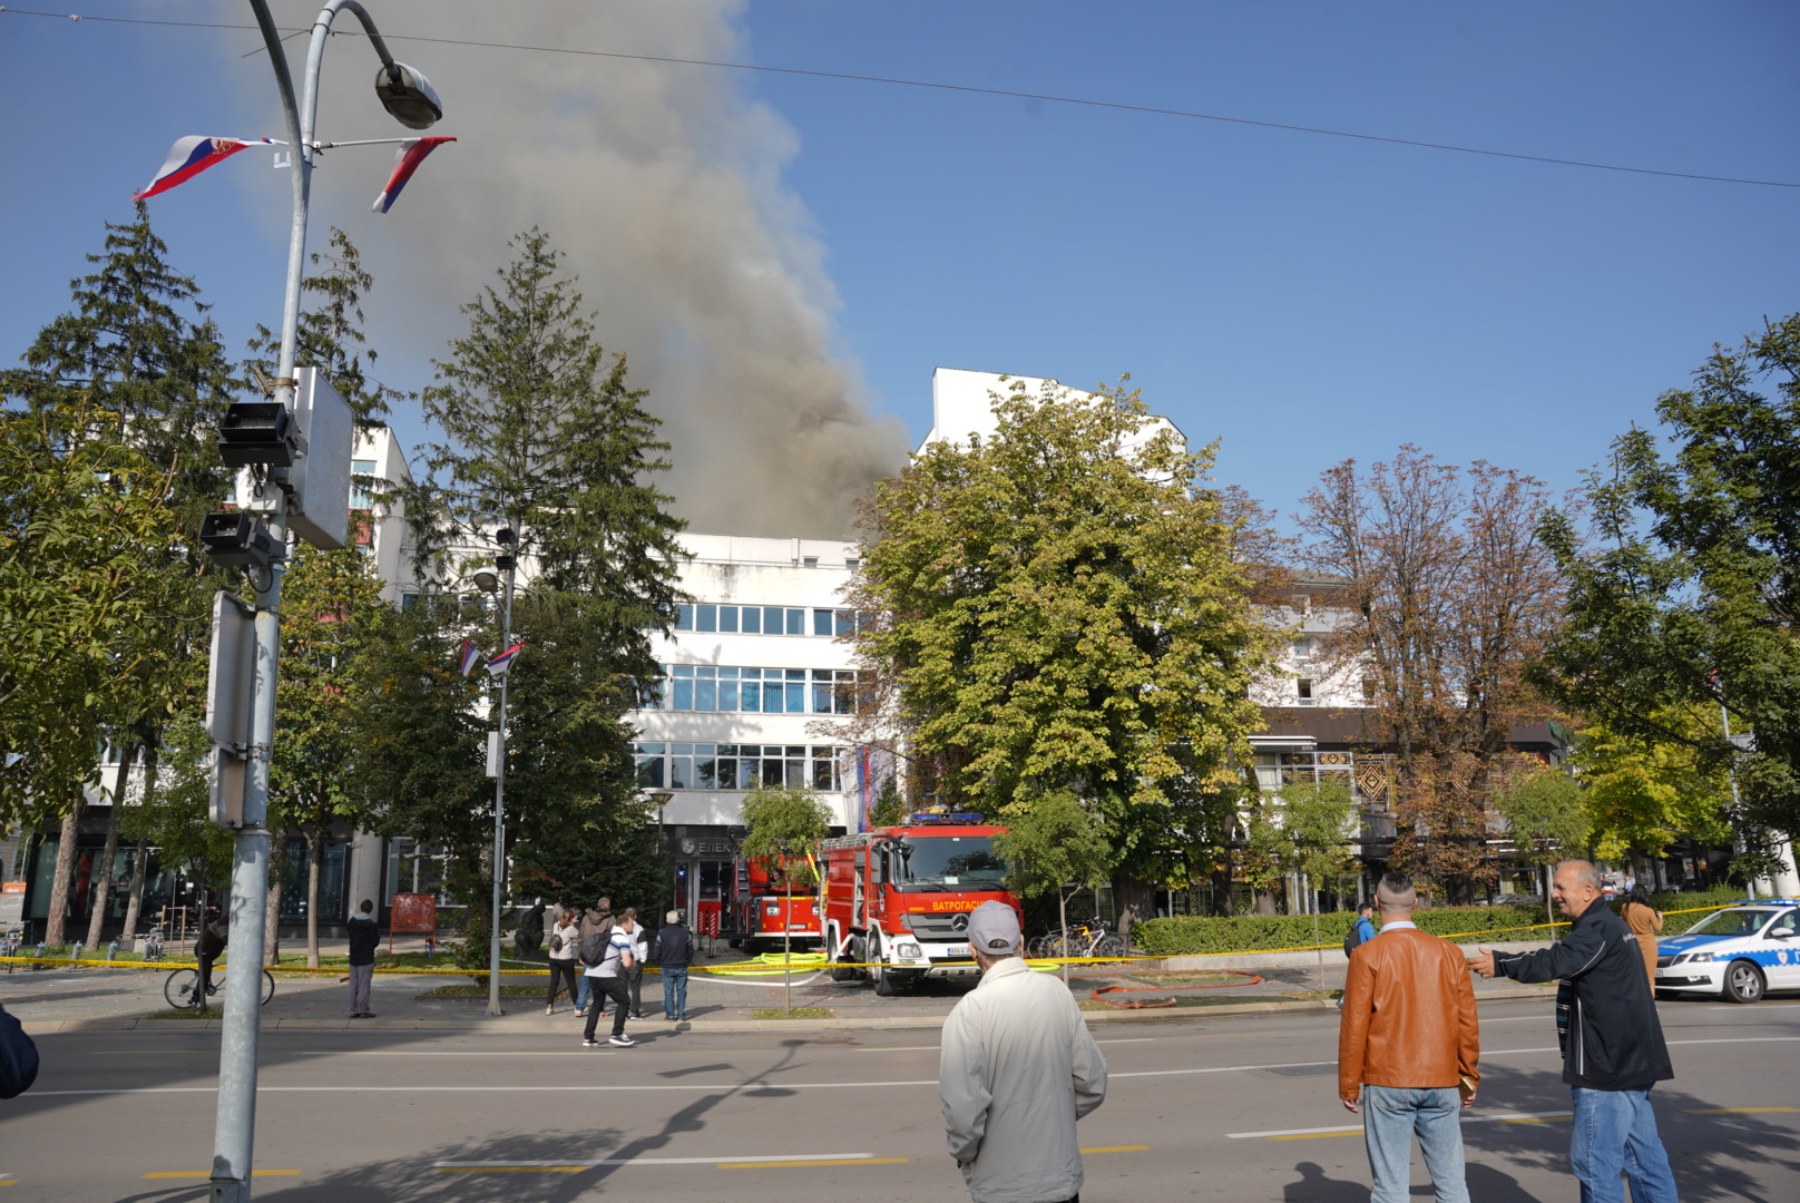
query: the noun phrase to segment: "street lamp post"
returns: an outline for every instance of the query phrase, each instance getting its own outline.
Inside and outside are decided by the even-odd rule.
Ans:
[[[498,1017],[503,1014],[500,995],[501,949],[501,912],[505,871],[504,808],[509,670],[500,674],[500,694],[496,729],[493,735],[495,745],[492,770],[496,782],[492,876],[493,881],[492,898],[488,1016]],[[503,527],[495,533],[495,541],[507,550],[496,558],[495,565],[506,573],[504,588],[502,650],[512,647],[511,620],[516,575],[517,537],[513,528]],[[499,585],[493,574],[485,571],[475,575],[476,585],[491,595]]]
[[[235,838],[229,923],[231,955],[227,964],[211,1191],[213,1203],[247,1203],[250,1196],[270,835],[265,822],[274,731],[282,561],[278,556],[256,579],[254,679],[250,747],[244,788],[242,820]],[[313,152],[313,131],[320,64],[332,21],[344,7],[357,15],[384,65],[376,87],[385,108],[405,125],[420,129],[441,116],[441,106],[425,77],[393,60],[367,12],[354,0],[330,0],[312,26],[302,104],[297,104],[281,36],[264,0],[250,0],[275,72],[290,146],[293,209],[275,400],[291,412],[294,404],[296,344]],[[286,548],[286,469],[278,466],[269,471],[274,484],[265,524],[274,548]]]

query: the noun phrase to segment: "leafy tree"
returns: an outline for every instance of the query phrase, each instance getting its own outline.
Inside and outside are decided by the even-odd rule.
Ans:
[[[927,447],[900,476],[880,482],[864,510],[862,560],[852,604],[884,619],[859,628],[859,654],[874,670],[874,711],[891,741],[907,742],[913,789],[955,807],[997,816],[1013,803],[1065,788],[1096,805],[1113,841],[1122,928],[1147,913],[1156,887],[1185,879],[1200,851],[1225,838],[1220,830],[1244,790],[1249,734],[1262,724],[1247,689],[1270,653],[1271,635],[1251,609],[1247,568],[1233,557],[1235,532],[1217,495],[1198,487],[1214,452],[1188,450],[1176,430],[1151,416],[1137,392],[1106,388],[1092,398],[1071,396],[1050,382],[1036,398],[1018,381],[994,403],[998,426],[993,438]]]
[[[216,421],[230,399],[230,376],[215,329],[192,281],[166,263],[166,246],[151,232],[146,211],[140,205],[134,223],[108,226],[103,254],[88,256],[98,270],[71,283],[74,310],[49,322],[23,356],[24,367],[0,375],[8,416],[31,416],[43,424],[34,449],[51,459],[66,461],[57,469],[40,460],[45,485],[60,473],[65,490],[62,500],[7,501],[9,520],[17,503],[34,510],[41,530],[32,546],[40,551],[58,524],[112,522],[75,531],[63,524],[61,538],[92,536],[113,546],[97,562],[132,560],[132,571],[102,578],[52,580],[54,588],[79,590],[84,584],[102,591],[79,596],[92,616],[107,610],[106,590],[131,594],[138,614],[114,607],[102,632],[79,622],[65,633],[75,639],[74,655],[54,671],[63,685],[37,697],[56,698],[67,737],[49,755],[28,757],[5,775],[4,798],[30,797],[64,816],[47,937],[62,940],[80,806],[79,786],[92,775],[91,753],[103,741],[98,735],[123,745],[128,758],[137,748],[154,745],[174,699],[170,691],[181,674],[172,671],[204,634],[208,602],[200,581],[206,562],[191,551],[201,518],[224,492],[225,479],[214,448]],[[117,497],[109,510],[82,502],[77,495],[94,473],[106,473]],[[40,608],[6,615],[41,630],[58,615]],[[89,765],[78,769],[66,745],[85,741]],[[118,807],[110,808],[108,847],[115,847]],[[100,681],[81,681],[81,671],[103,662]],[[45,503],[74,502],[52,519]],[[11,601],[30,606],[29,590],[13,594]]]
[[[1068,931],[1067,903],[1076,891],[1095,889],[1110,876],[1114,852],[1102,826],[1070,790],[1058,789],[1032,799],[1017,799],[1002,812],[1008,831],[995,841],[995,851],[1008,865],[1007,883],[1023,898],[1030,899],[1053,893],[1058,903],[1059,930]],[[1062,968],[1065,982],[1069,974],[1066,961]]]
[[[426,446],[420,479],[401,493],[424,580],[454,579],[481,565],[496,527],[516,531],[519,581],[511,634],[527,644],[510,680],[506,802],[513,857],[543,889],[576,889],[569,840],[593,830],[623,858],[641,857],[640,871],[651,869],[649,823],[628,768],[630,731],[622,720],[660,675],[648,634],[673,625],[680,526],[651,480],[668,466],[642,391],[628,387],[625,358],[605,352],[547,235],[535,230],[513,239],[515,257],[464,311],[470,327],[436,366],[436,383],[422,394],[425,417],[442,439]],[[444,846],[452,869],[446,886],[470,904],[472,946],[484,932],[493,790],[482,777],[484,726],[467,713],[475,699],[449,669],[463,635],[497,647],[499,615],[442,615],[421,606],[420,618],[389,651],[379,689],[398,703],[401,721],[387,737],[377,736],[369,781],[391,824]]]
[[[1293,782],[1281,790],[1283,834],[1291,851],[1291,865],[1309,885],[1308,909],[1313,913],[1314,944],[1318,949],[1318,989],[1324,990],[1324,959],[1318,901],[1318,892],[1348,869],[1355,862],[1350,850],[1350,835],[1356,812],[1354,800],[1348,787],[1334,782]]]
[[[1737,754],[1721,728],[1669,722],[1670,707],[1689,715],[1727,711],[1733,731],[1754,733],[1754,748],[1740,760],[1746,821],[1753,827],[1790,834],[1800,829],[1800,647],[1795,624],[1800,612],[1800,313],[1771,324],[1733,351],[1718,347],[1694,374],[1692,387],[1668,391],[1655,403],[1663,433],[1634,428],[1614,442],[1611,471],[1589,479],[1592,542],[1582,539],[1572,514],[1545,514],[1543,536],[1569,580],[1569,627],[1549,648],[1540,679],[1558,696],[1619,734],[1687,746],[1699,754],[1702,769],[1717,770]],[[1775,867],[1762,854],[1738,868],[1755,877]]]
[[[831,810],[807,790],[761,786],[746,795],[741,813],[746,830],[739,854],[787,881],[791,887],[817,880],[808,858],[814,847],[830,833]],[[785,965],[791,953],[789,924],[783,923],[783,961]],[[791,975],[784,975],[784,1006],[791,1010]]]
[[[1397,752],[1398,833],[1391,856],[1395,864],[1446,890],[1453,901],[1466,901],[1493,870],[1485,861],[1486,807],[1511,728],[1546,717],[1549,708],[1525,679],[1525,669],[1560,619],[1561,587],[1551,555],[1534,534],[1549,501],[1540,481],[1478,461],[1464,472],[1407,444],[1390,463],[1375,463],[1366,473],[1348,460],[1326,471],[1300,517],[1307,567],[1348,580],[1350,620],[1321,649],[1328,656],[1360,667]]]
[[[1544,767],[1508,784],[1495,795],[1496,809],[1506,818],[1521,859],[1545,870],[1562,860],[1585,856],[1594,825],[1586,789],[1564,771]],[[1555,921],[1546,877],[1545,906],[1550,923]]]
[[[307,842],[307,964],[316,967],[319,959],[318,892],[325,848],[333,829],[347,830],[365,821],[368,801],[351,772],[359,753],[353,709],[367,692],[364,681],[375,665],[374,649],[387,640],[394,624],[393,611],[381,598],[381,584],[361,550],[353,547],[327,552],[299,544],[293,549],[284,585],[281,661],[277,701],[282,727],[271,762],[269,794],[271,830],[302,832]]]
[[[1688,730],[1688,741],[1654,740],[1618,732],[1603,724],[1590,724],[1579,731],[1573,757],[1593,825],[1591,836],[1596,856],[1610,861],[1629,856],[1640,868],[1646,859],[1658,857],[1668,845],[1684,837],[1702,844],[1730,841],[1729,786],[1723,766],[1708,764],[1699,749],[1710,733],[1702,715],[1683,715],[1678,708],[1666,707],[1658,720],[1667,730]]]

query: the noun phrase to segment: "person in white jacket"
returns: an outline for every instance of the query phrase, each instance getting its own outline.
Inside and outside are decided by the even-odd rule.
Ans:
[[[1083,1174],[1075,1123],[1105,1101],[1107,1066],[1070,993],[1059,979],[1032,972],[1020,957],[1022,936],[1016,911],[1002,902],[989,901],[974,909],[968,927],[972,953],[982,972],[981,982],[951,1012],[941,1033],[940,1090],[949,1152],[963,1172],[974,1203],[1078,1203]]]

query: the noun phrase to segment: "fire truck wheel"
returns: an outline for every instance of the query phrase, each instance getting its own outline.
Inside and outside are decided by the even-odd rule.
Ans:
[[[864,972],[858,968],[842,967],[835,963],[841,960],[860,961],[861,957],[856,950],[860,947],[860,942],[853,939],[842,953],[834,953],[831,977],[833,981],[842,983],[861,982]],[[836,930],[831,930],[827,937],[833,949],[838,947]]]

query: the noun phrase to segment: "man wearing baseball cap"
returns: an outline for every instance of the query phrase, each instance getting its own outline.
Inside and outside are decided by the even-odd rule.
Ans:
[[[945,1022],[941,1039],[940,1088],[949,1152],[962,1170],[975,1203],[1078,1203],[1083,1174],[1075,1122],[1104,1102],[1108,1069],[1069,991],[1058,978],[1032,972],[1021,958],[1022,936],[1017,913],[1003,902],[987,901],[971,912],[968,928],[971,951],[982,972],[980,984],[957,1004]]]

